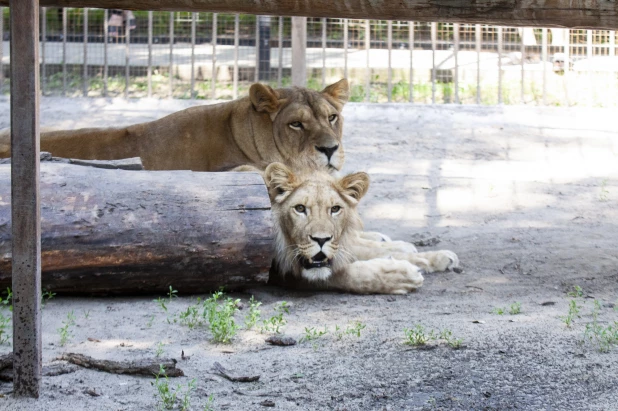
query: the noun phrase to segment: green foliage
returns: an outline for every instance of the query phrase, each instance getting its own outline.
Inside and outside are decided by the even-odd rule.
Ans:
[[[361,331],[367,327],[359,321],[355,321],[352,325],[348,325],[345,331],[346,334],[355,336],[359,338],[361,337]]]
[[[514,302],[509,308],[509,314],[514,315],[516,315],[521,313],[521,303],[519,302]]]
[[[299,341],[300,343],[312,341],[317,339],[329,333],[328,332],[326,325],[323,330],[317,330],[316,328],[312,327],[305,327],[305,331],[303,336]]]
[[[157,392],[154,397],[157,398],[157,410],[169,410],[174,409],[180,399],[180,409],[183,411],[188,411],[190,408],[191,394],[195,389],[197,384],[195,379],[190,380],[185,388],[182,384],[178,384],[175,390],[170,387],[169,380],[162,365],[160,365],[159,371],[155,376],[155,382],[151,383],[156,388]]]
[[[502,307],[497,307],[492,310],[492,313],[499,315],[504,315],[505,311],[506,310]]]
[[[156,348],[155,355],[156,357],[160,357],[164,352],[164,350],[163,348],[165,344],[162,342],[158,342]]]
[[[581,307],[577,305],[577,301],[574,299],[570,301],[569,306],[569,310],[568,314],[564,317],[561,317],[566,326],[566,327],[570,328],[572,325],[575,318],[579,318],[580,317],[579,313]]]
[[[572,288],[574,289],[566,294],[569,296],[575,298],[579,297],[583,297],[583,291],[581,287],[577,285],[576,285]]]
[[[258,308],[261,306],[261,302],[256,301],[252,295],[249,301],[249,309],[248,313],[245,318],[245,325],[246,329],[250,329],[254,327],[261,318],[261,312]]]
[[[204,323],[205,319],[203,313],[202,306],[200,297],[197,300],[197,304],[191,305],[184,311],[179,314],[179,319],[181,324],[185,325],[192,329],[193,328]]]
[[[75,325],[75,319],[74,312],[72,311],[67,314],[67,319],[62,322],[63,326],[57,330],[60,336],[60,346],[65,346],[67,342],[68,342],[72,335],[70,328],[71,326]]]
[[[5,316],[0,310],[0,345],[9,342],[11,335],[10,330],[12,321],[12,317],[10,316]]]
[[[173,288],[170,284],[168,293],[169,303],[171,303],[173,298],[177,298],[179,296],[177,295],[178,291],[174,289]]]
[[[414,346],[423,346],[431,341],[438,340],[444,340],[448,346],[454,349],[458,349],[462,347],[463,339],[454,337],[452,331],[448,329],[445,329],[441,331],[437,331],[432,329],[427,332],[422,324],[418,324],[412,329],[404,328],[404,333],[405,337],[404,344]]]
[[[280,304],[275,307],[276,314],[267,320],[263,320],[262,326],[260,328],[261,333],[272,332],[279,334],[281,332],[280,330],[286,323],[284,316],[284,314],[289,314],[289,307],[286,301],[282,301]]]
[[[594,306],[591,314],[592,318],[592,322],[586,324],[584,334],[584,340],[587,340],[597,347],[600,352],[609,352],[613,345],[618,344],[618,321],[614,321],[613,324],[604,326],[600,324],[598,319],[601,308],[600,302],[598,300],[594,300]]]
[[[208,325],[213,337],[214,342],[229,343],[236,334],[239,327],[235,322],[234,315],[238,309],[239,299],[234,300],[229,297],[223,300],[223,292],[220,291],[213,294],[212,297],[204,301],[204,315],[208,320]]]

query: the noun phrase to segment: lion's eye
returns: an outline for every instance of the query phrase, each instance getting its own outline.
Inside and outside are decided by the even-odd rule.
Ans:
[[[304,205],[299,205],[301,204],[294,206],[295,211],[302,214],[305,213],[306,209]]]
[[[289,125],[292,129],[296,130],[300,130],[304,128],[302,123],[299,121],[294,121],[296,122],[291,122]]]
[[[333,114],[328,117],[330,123],[333,124],[335,123],[338,117],[336,114]]]
[[[341,208],[340,206],[334,206],[332,207],[331,208],[331,214],[336,214],[340,212]]]

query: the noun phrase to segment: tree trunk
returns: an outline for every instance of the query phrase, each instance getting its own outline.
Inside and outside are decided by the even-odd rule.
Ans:
[[[199,173],[187,171],[137,171],[111,170],[56,163],[41,163],[42,282],[44,288],[56,292],[75,294],[130,294],[163,292],[171,285],[180,292],[205,292],[225,286],[227,290],[267,282],[272,253],[272,228],[269,199],[261,177],[256,173]],[[9,287],[11,282],[10,165],[0,165],[0,288]]]

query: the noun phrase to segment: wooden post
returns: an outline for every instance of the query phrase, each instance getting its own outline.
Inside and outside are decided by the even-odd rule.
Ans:
[[[292,83],[294,86],[305,87],[307,78],[306,65],[306,50],[307,28],[307,17],[292,17]]]
[[[12,261],[13,311],[14,395],[39,398],[41,379],[41,314],[40,310],[41,292],[41,247],[39,181],[39,0],[11,0],[11,50],[19,50],[19,53],[12,53],[11,62],[11,144],[12,164],[11,177],[12,199]]]

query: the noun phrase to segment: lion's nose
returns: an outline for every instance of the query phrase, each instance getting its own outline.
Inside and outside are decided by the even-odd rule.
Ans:
[[[335,151],[338,149],[339,145],[334,145],[336,146],[328,147],[323,147],[315,146],[316,150],[317,150],[323,153],[327,156],[328,160],[330,160]]]
[[[315,237],[311,236],[310,238],[314,241],[317,242],[320,247],[320,248],[328,241],[332,239],[332,235],[331,237],[321,237],[323,238]]]

